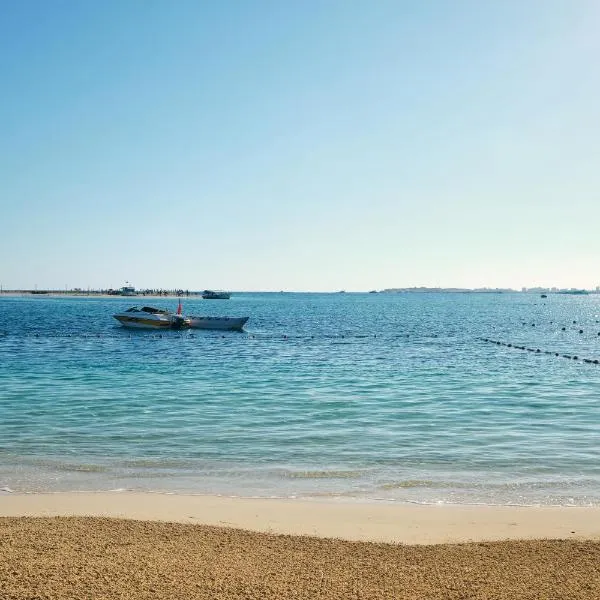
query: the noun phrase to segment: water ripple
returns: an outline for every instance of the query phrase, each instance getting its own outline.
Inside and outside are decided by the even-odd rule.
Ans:
[[[0,489],[27,491],[78,489],[133,489],[243,495],[377,498],[405,502],[600,504],[600,455],[596,441],[600,425],[600,367],[543,353],[546,349],[581,357],[600,358],[600,297],[549,296],[546,302],[524,294],[236,294],[226,305],[195,300],[184,302],[190,313],[216,314],[220,311],[250,315],[246,333],[196,332],[130,332],[116,325],[110,315],[129,304],[121,299],[0,297]],[[540,353],[515,350],[514,345],[542,349]],[[481,342],[482,337],[502,341],[505,346]]]

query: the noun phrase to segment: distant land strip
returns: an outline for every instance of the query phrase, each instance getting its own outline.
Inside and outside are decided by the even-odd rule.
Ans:
[[[41,289],[7,289],[0,286],[0,294],[14,295],[18,294],[25,295],[49,295],[72,296],[95,295],[124,296],[198,296],[207,290],[195,291],[187,289],[170,289],[156,288],[133,290],[124,292],[122,288],[115,289],[111,288],[101,289],[84,288],[56,289],[47,288]],[[464,288],[418,287],[388,288],[380,290],[369,290],[370,294],[442,293],[457,293],[468,294],[475,293],[498,294],[509,293],[540,294],[544,299],[549,294],[576,295],[600,294],[600,285],[594,289],[562,288],[524,288],[520,290],[509,288]],[[241,290],[236,293],[287,293],[346,294],[345,290],[324,292],[296,291],[291,290],[285,291],[247,291]],[[367,293],[366,291],[348,292],[349,293]]]

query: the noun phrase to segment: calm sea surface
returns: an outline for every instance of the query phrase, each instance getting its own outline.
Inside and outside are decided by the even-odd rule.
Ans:
[[[230,301],[184,300],[184,313],[251,317],[244,333],[190,331],[157,333],[122,329],[111,314],[137,303],[176,309],[177,299],[0,297],[0,493],[81,490],[144,490],[162,492],[446,503],[600,505],[600,366],[582,361],[600,359],[600,296],[499,294],[235,294]],[[484,341],[480,338],[529,347],[534,352]]]

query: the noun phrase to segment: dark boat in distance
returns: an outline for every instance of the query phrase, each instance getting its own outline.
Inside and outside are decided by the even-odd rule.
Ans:
[[[202,291],[202,299],[230,299],[231,295],[229,292],[219,291],[207,290]]]

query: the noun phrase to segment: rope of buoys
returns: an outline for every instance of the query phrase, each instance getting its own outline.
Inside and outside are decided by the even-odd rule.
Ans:
[[[578,329],[578,333],[583,334],[584,332],[584,330],[582,329]],[[566,327],[565,326],[561,326],[561,331],[566,331]],[[522,325],[525,326],[528,324],[526,322],[522,322]],[[534,327],[537,325],[535,323],[531,323],[531,326]],[[550,322],[551,326],[553,323],[551,320]],[[573,321],[573,324],[576,324],[576,321]],[[600,332],[598,332],[598,336],[600,336]],[[598,321],[595,322],[598,323]]]
[[[483,337],[478,339],[485,342],[516,349],[524,350],[538,354],[543,353],[549,355],[553,354],[557,357],[561,357],[573,360],[580,360],[579,355],[562,354],[548,350],[543,351],[538,348],[532,348],[504,342]],[[583,358],[582,361],[589,364],[600,365],[600,360],[596,359]]]

